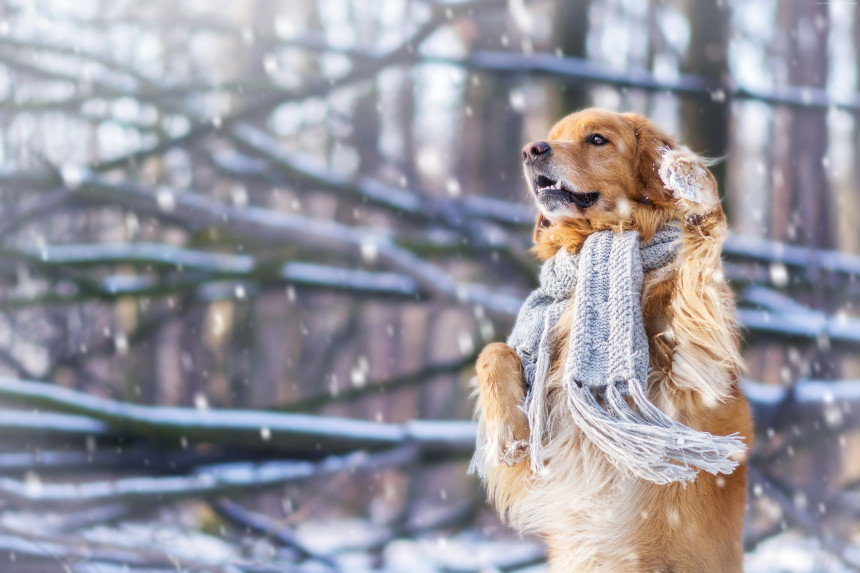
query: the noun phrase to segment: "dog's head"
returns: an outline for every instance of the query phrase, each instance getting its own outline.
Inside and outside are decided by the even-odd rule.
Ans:
[[[581,237],[590,231],[622,225],[636,228],[641,220],[653,221],[654,226],[669,216],[673,203],[658,174],[662,154],[675,146],[675,142],[646,118],[632,113],[621,114],[598,109],[586,109],[565,117],[552,128],[547,139],[526,144],[522,152],[526,179],[539,210],[534,237],[541,255],[542,242],[558,243],[560,233],[544,233],[550,229],[569,229]]]

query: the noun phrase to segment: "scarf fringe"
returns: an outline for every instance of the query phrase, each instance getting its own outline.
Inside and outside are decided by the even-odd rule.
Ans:
[[[559,306],[550,309],[546,314],[544,319],[543,332],[547,333],[541,339],[538,349],[538,357],[535,367],[534,375],[530,385],[529,396],[526,400],[528,406],[526,411],[530,430],[529,443],[529,452],[537,452],[539,455],[532,455],[530,459],[531,470],[539,474],[545,471],[544,459],[540,454],[545,434],[544,421],[548,419],[545,384],[550,369],[552,337],[548,334],[563,312],[563,307]]]
[[[668,417],[648,400],[637,380],[631,380],[628,384],[629,393],[639,412],[634,411],[615,384],[607,386],[605,394],[606,409],[601,406],[588,388],[574,386],[568,389],[568,403],[575,423],[592,443],[603,451],[616,467],[627,469],[638,477],[662,485],[677,481],[684,484],[696,478],[699,468],[713,474],[731,474],[739,463],[731,458],[747,449],[739,435],[718,436],[694,430]]]

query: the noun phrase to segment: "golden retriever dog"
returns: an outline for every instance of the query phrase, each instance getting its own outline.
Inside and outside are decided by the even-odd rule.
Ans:
[[[721,245],[727,231],[715,180],[703,161],[641,116],[588,108],[564,118],[551,129],[548,139],[527,144],[522,150],[526,178],[539,210],[534,235],[534,252],[544,261],[563,248],[575,253],[592,231],[636,229],[647,242],[663,224],[680,224],[683,237],[674,263],[645,274],[642,295],[643,318],[649,342],[648,394],[650,401],[670,417],[694,429],[718,435],[739,434],[750,447],[752,423],[748,405],[738,386],[741,360],[732,293],[721,272]],[[478,422],[491,447],[476,462],[490,497],[501,518],[518,530],[536,534],[546,542],[551,572],[602,572],[725,573],[742,571],[742,527],[746,497],[745,465],[742,461],[731,475],[699,473],[692,482],[657,485],[618,468],[574,426],[564,394],[562,372],[566,358],[572,313],[569,308],[555,326],[555,349],[546,384],[550,426],[544,446],[546,470],[538,475],[531,472],[528,454],[529,427],[522,406],[526,392],[520,359],[512,348],[499,342],[488,345],[477,358]]]

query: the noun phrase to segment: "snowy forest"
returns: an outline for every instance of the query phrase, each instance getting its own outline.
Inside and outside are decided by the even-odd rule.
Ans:
[[[538,262],[529,252],[535,215],[522,175],[520,148],[571,111],[590,106],[645,114],[694,150],[712,158],[732,232],[724,248],[725,272],[738,297],[747,369],[742,382],[756,421],[744,542],[747,572],[860,572],[860,289],[860,94],[860,19],[855,2],[798,0],[172,0],[6,0],[0,8],[0,572],[436,572],[545,571],[544,550],[537,539],[521,538],[498,521],[476,478],[466,474],[475,439],[470,382],[477,353],[489,342],[505,339],[524,296],[536,285]]]

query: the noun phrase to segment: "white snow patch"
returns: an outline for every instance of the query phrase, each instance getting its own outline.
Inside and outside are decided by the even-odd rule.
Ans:
[[[754,552],[745,555],[744,572],[751,573],[845,573],[853,571],[841,563],[833,556],[824,551],[816,540],[804,538],[793,530],[770,539],[760,544]],[[859,555],[852,555],[848,558],[856,560]]]
[[[102,543],[118,547],[139,548],[147,548],[180,561],[191,561],[201,564],[224,564],[233,562],[238,558],[235,548],[215,537],[197,532],[184,530],[177,527],[147,524],[123,524],[118,527],[98,526],[83,533],[83,537],[93,543]]]

